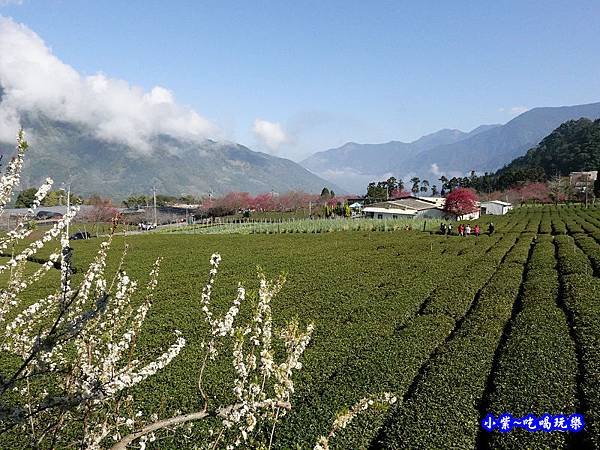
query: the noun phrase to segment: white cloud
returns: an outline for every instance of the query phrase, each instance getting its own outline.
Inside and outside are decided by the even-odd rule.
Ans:
[[[519,115],[531,109],[525,106],[511,106],[513,107],[503,108],[505,107],[499,108],[499,112],[502,112],[507,113],[514,116]]]
[[[430,167],[430,171],[433,175],[437,176],[441,176],[443,173],[440,169],[438,165],[436,163],[432,163]]]
[[[11,19],[0,16],[0,85],[4,91],[0,107],[0,140],[13,140],[19,125],[20,112],[39,112],[57,120],[80,122],[90,126],[98,137],[111,141],[123,142],[141,150],[148,149],[148,140],[160,134],[164,134],[183,139],[200,140],[219,135],[217,127],[190,108],[181,106],[176,103],[171,92],[163,87],[156,86],[148,92],[123,80],[110,78],[101,73],[85,77],[57,58],[38,35],[24,25],[18,24]]]
[[[518,115],[528,111],[529,109],[528,107],[524,106],[514,106],[510,108],[510,113],[514,115]]]
[[[0,8],[1,6],[16,5],[22,5],[24,2],[24,0],[0,0]]]
[[[275,151],[278,150],[281,145],[289,141],[288,137],[280,124],[257,118],[254,122],[253,131],[256,137],[262,142],[271,150]]]

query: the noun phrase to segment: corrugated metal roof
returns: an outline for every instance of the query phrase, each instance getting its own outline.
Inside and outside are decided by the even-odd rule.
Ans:
[[[369,206],[372,207],[387,209],[394,209],[405,210],[420,211],[424,210],[433,209],[440,206],[434,202],[423,200],[413,197],[403,198],[404,199],[391,200],[384,202],[376,203]]]
[[[401,205],[418,211],[437,208],[435,207],[439,206],[435,203],[415,198],[405,198],[394,201]]]
[[[373,213],[383,213],[390,214],[407,215],[411,216],[416,214],[418,211],[409,209],[391,208],[383,208],[371,206],[363,208],[363,212],[366,213],[372,212]]]

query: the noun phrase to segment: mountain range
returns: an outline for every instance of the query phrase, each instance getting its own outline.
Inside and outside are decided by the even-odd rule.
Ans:
[[[303,166],[329,181],[334,182],[350,192],[363,193],[368,182],[381,180],[393,175],[397,178],[406,179],[416,175],[423,179],[436,180],[442,175],[451,176],[462,176],[473,170],[480,173],[497,170],[514,159],[525,154],[527,150],[535,146],[546,136],[565,121],[583,118],[595,119],[600,117],[600,102],[583,105],[535,108],[525,112],[503,125],[483,125],[467,133],[457,130],[445,129],[425,136],[413,142],[407,143],[396,141],[379,144],[367,144],[347,143],[340,147],[316,153],[301,162]]]
[[[541,141],[539,145],[531,149],[524,155],[517,158],[496,173],[496,177],[506,177],[512,173],[517,173],[521,177],[528,172],[536,171],[546,179],[550,179],[556,176],[568,176],[571,172],[584,171],[592,171],[600,169],[600,119],[594,121],[583,118],[578,120],[568,121],[562,124],[550,134]]]
[[[142,151],[126,144],[98,138],[90,127],[82,123],[55,120],[36,112],[22,114],[20,118],[30,144],[30,149],[25,159],[21,187],[25,188],[40,185],[46,177],[51,176],[58,187],[64,182],[70,182],[74,191],[85,196],[96,193],[117,199],[121,199],[133,194],[149,193],[154,185],[160,194],[179,196],[183,194],[200,195],[208,193],[221,194],[231,191],[245,191],[255,194],[263,192],[283,192],[294,190],[317,193],[325,186],[341,192],[338,187],[329,183],[292,161],[252,150],[242,145],[230,142],[219,142],[211,140],[195,141],[176,138],[168,135],[158,135],[152,139],[148,148]],[[9,157],[14,151],[14,142],[0,142],[0,153]]]
[[[30,151],[24,166],[22,188],[37,186],[49,175],[58,183],[70,182],[74,191],[81,195],[99,194],[119,199],[135,194],[150,192],[154,186],[160,194],[180,196],[184,194],[201,195],[211,192],[218,195],[231,191],[246,191],[252,193],[298,190],[316,193],[326,186],[338,192],[364,193],[367,183],[393,177],[406,179],[415,176],[431,180],[431,184],[441,176],[462,176],[474,170],[479,173],[494,171],[523,155],[564,122],[581,118],[600,119],[600,102],[584,105],[535,108],[520,115],[503,125],[482,125],[469,132],[452,129],[441,130],[409,143],[396,141],[380,144],[361,144],[350,142],[338,148],[316,153],[299,164],[290,160],[255,151],[234,142],[207,140],[191,140],[160,133],[151,139],[147,148],[139,149],[123,142],[101,139],[89,124],[53,119],[40,112],[22,112],[20,119],[30,142]],[[14,150],[14,142],[0,142],[0,153],[9,156]]]

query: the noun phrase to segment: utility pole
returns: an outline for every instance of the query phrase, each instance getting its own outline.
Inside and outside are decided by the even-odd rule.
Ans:
[[[156,189],[154,185],[153,188],[153,202],[154,220],[154,225],[157,226],[157,219],[156,200]]]
[[[67,202],[66,206],[67,208],[66,212],[68,213],[70,209],[70,198],[71,184],[69,183],[66,185],[67,189],[63,188],[65,187],[59,189],[59,190],[65,191],[67,195]],[[69,234],[69,222],[67,222],[66,227],[66,231],[67,237]],[[59,197],[61,199],[60,202],[62,205],[62,197],[63,196]],[[65,185],[64,183],[63,186]]]
[[[586,182],[585,191],[585,207],[587,210],[588,206],[588,195],[589,185],[590,175],[591,174],[587,173],[585,175]]]
[[[69,212],[70,208],[70,198],[71,184],[68,185],[67,196],[67,213]],[[69,235],[69,222],[71,221],[68,221],[66,227],[66,231],[68,237]]]

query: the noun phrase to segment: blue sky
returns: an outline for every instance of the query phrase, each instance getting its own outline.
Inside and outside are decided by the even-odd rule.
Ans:
[[[170,90],[178,103],[189,106],[220,128],[222,137],[265,151],[298,160],[312,153],[348,142],[383,142],[394,139],[408,141],[441,128],[471,129],[483,123],[505,123],[525,108],[600,102],[600,1],[496,1],[492,2],[382,1],[140,1],[0,0],[0,14],[22,23],[39,35],[57,58],[84,75],[103,73],[149,90],[157,84]],[[254,129],[257,118],[266,121],[266,128]],[[265,134],[282,132],[269,142]]]

